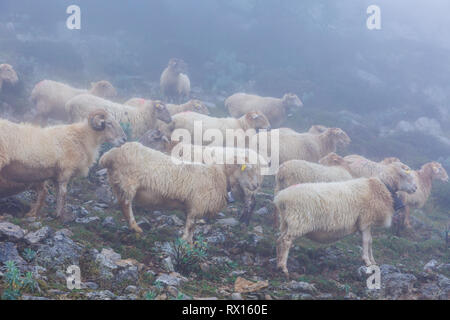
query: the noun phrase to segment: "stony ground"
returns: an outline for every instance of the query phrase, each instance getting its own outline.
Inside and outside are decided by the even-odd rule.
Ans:
[[[367,290],[366,285],[367,276],[360,257],[360,235],[350,236],[332,245],[319,245],[304,239],[296,240],[288,264],[292,277],[288,280],[274,268],[276,231],[273,227],[273,219],[271,203],[273,180],[266,178],[262,191],[257,200],[256,212],[249,227],[238,224],[240,203],[232,203],[215,218],[197,223],[195,234],[199,241],[197,258],[187,263],[179,253],[184,244],[174,240],[180,236],[184,222],[184,214],[176,211],[160,212],[142,208],[135,208],[135,215],[144,232],[139,236],[130,231],[114,200],[106,183],[103,171],[94,168],[88,179],[76,179],[71,184],[66,210],[73,213],[75,220],[65,226],[49,216],[38,219],[22,217],[34,195],[28,192],[0,202],[0,211],[3,215],[0,222],[0,292],[5,299],[11,287],[9,281],[11,272],[4,264],[8,261],[14,261],[23,277],[29,270],[36,283],[35,287],[28,286],[20,290],[18,299],[257,299],[450,299],[450,265],[448,245],[441,227],[448,219],[447,215],[414,213],[414,232],[403,231],[398,237],[389,230],[376,230],[374,234],[374,254],[381,268],[381,290]],[[79,265],[81,273],[81,289],[68,290],[66,268],[71,265]],[[49,214],[55,208],[54,197],[50,195],[43,213]]]

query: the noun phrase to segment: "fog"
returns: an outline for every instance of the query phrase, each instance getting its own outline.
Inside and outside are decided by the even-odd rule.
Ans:
[[[425,150],[427,156],[447,160],[449,147],[450,37],[449,2],[444,0],[420,1],[330,1],[320,0],[298,1],[238,0],[182,1],[178,0],[138,1],[100,0],[96,1],[2,0],[0,4],[0,57],[15,63],[31,86],[33,81],[48,78],[85,86],[92,81],[106,78],[114,83],[123,97],[138,95],[146,97],[158,96],[157,86],[161,72],[171,57],[178,57],[187,62],[194,95],[212,101],[220,107],[226,97],[234,92],[243,91],[278,97],[287,92],[297,93],[305,104],[305,115],[298,114],[293,126],[302,127],[314,122],[347,127],[357,124],[361,126],[352,131],[359,132],[364,128],[378,137],[390,137],[395,134],[409,135],[415,133],[433,137],[437,150]],[[81,30],[70,30],[66,28],[67,8],[71,3],[81,7]],[[381,10],[381,30],[369,30],[366,25],[368,5],[377,4]],[[356,145],[353,151],[372,152]],[[430,138],[423,137],[428,148]]]

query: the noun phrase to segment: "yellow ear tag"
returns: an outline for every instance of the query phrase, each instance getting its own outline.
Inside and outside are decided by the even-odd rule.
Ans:
[[[409,174],[411,173],[411,170],[405,170],[406,173]]]
[[[241,171],[244,171],[245,170],[247,166],[244,164],[241,166]]]

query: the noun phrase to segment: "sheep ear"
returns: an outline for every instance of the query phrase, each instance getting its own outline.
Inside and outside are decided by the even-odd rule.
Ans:
[[[105,120],[103,115],[96,115],[92,117],[90,123],[92,128],[96,131],[102,131],[104,130],[106,125]]]

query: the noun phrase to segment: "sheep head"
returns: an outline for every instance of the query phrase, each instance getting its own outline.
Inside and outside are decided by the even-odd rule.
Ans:
[[[95,95],[100,97],[107,98],[112,98],[118,95],[116,90],[111,83],[105,80],[101,80],[101,81],[91,83],[91,88],[90,92]]]
[[[249,128],[253,128],[257,131],[262,129],[269,130],[271,129],[270,123],[266,116],[262,113],[258,111],[254,111],[246,114],[245,117],[247,123]]]
[[[417,186],[414,180],[414,175],[413,177],[412,171],[409,167],[399,162],[395,162],[388,165],[383,169],[379,175],[379,177],[383,183],[391,188],[393,192],[402,191],[412,194],[417,190]]]
[[[155,114],[157,119],[158,119],[166,123],[170,123],[172,120],[170,113],[167,108],[165,104],[161,101],[157,100],[153,101],[152,102],[152,106],[154,109]]]
[[[290,109],[294,109],[303,107],[303,104],[299,97],[296,95],[291,93],[287,93],[283,96],[282,101],[283,105],[287,108]]]
[[[195,99],[193,99],[188,102],[188,110],[203,114],[208,115],[210,114],[209,110],[206,105],[199,100]]]
[[[431,175],[432,179],[438,179],[444,182],[448,182],[449,179],[446,171],[440,163],[436,162],[432,162],[428,163],[429,168],[430,166],[431,171]]]
[[[323,165],[330,166],[341,166],[346,164],[346,163],[345,159],[333,152],[332,152],[320,159],[318,163]]]
[[[338,128],[330,128],[325,132],[327,133],[333,138],[337,145],[346,146],[349,144],[350,144],[351,140],[349,137],[342,129]]]
[[[312,125],[308,131],[308,133],[315,134],[320,134],[324,132],[328,129],[326,126],[320,125]]]
[[[175,73],[178,74],[186,72],[187,66],[187,64],[181,59],[175,58],[171,58],[173,59],[170,59],[168,64],[168,68]]]
[[[126,142],[127,138],[122,128],[118,122],[109,114],[105,110],[99,109],[98,110],[91,112],[88,117],[88,122],[91,128],[95,131],[101,133],[101,143],[108,142],[115,146],[119,146]]]
[[[16,73],[11,65],[7,64],[0,64],[0,79],[13,85],[17,83],[19,80],[17,73]]]
[[[167,150],[167,147],[170,143],[169,139],[158,129],[151,129],[146,132],[138,141],[139,142],[143,145],[150,148],[163,152]]]

